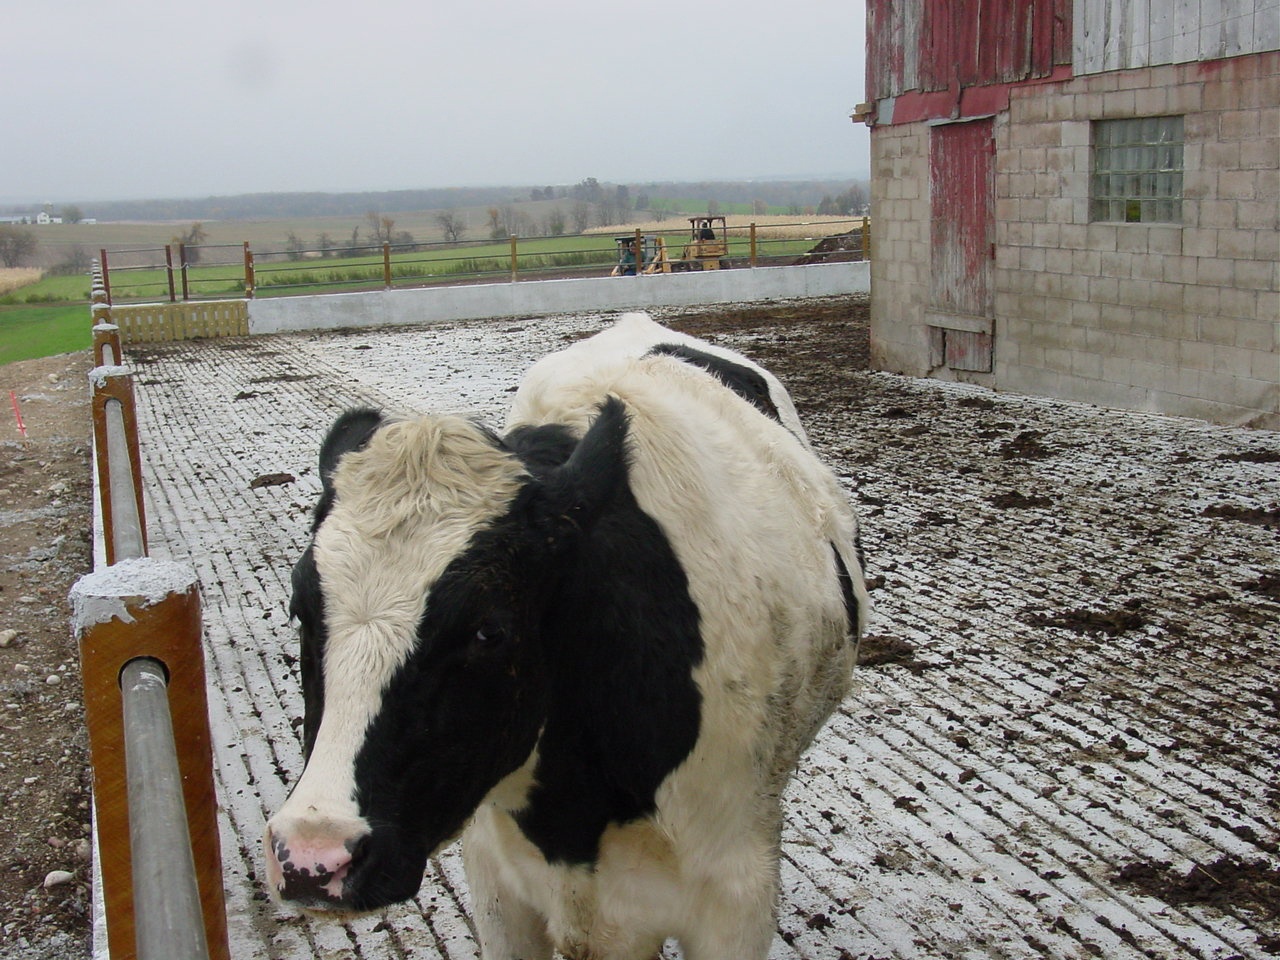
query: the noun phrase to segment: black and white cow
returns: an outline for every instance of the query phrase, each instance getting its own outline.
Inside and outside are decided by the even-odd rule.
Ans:
[[[460,834],[484,960],[544,960],[556,949],[572,959],[635,960],[652,957],[667,937],[677,937],[688,960],[756,960],[766,957],[774,933],[782,793],[803,750],[848,688],[867,603],[852,512],[833,475],[813,456],[789,398],[776,379],[738,354],[666,330],[642,315],[628,315],[608,330],[538,362],[523,380],[502,436],[456,416],[391,419],[365,409],[339,417],[321,448],[323,492],[315,513],[313,541],[294,570],[293,612],[301,623],[306,765],[303,775],[266,830],[267,875],[276,895],[312,908],[361,911],[412,897],[429,856]]]

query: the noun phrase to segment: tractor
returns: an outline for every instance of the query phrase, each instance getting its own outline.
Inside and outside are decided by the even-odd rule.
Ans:
[[[677,258],[669,258],[664,238],[660,236],[638,235],[642,248],[638,267],[636,252],[637,234],[614,238],[619,259],[610,276],[634,275],[639,270],[646,274],[719,269],[729,267],[726,222],[723,216],[702,215],[689,218],[690,237]]]

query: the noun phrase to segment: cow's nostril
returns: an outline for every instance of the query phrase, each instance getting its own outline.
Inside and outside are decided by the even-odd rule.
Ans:
[[[325,842],[291,840],[268,831],[268,872],[273,888],[282,899],[313,907],[323,907],[341,904],[344,900],[344,885],[351,866],[352,851],[357,844],[350,840]]]

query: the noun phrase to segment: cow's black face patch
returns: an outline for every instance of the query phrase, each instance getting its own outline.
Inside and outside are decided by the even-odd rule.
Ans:
[[[308,547],[292,571],[292,595],[290,613],[299,625],[301,678],[304,698],[303,739],[303,752],[304,760],[310,757],[323,714],[324,698],[323,658],[327,634],[324,616],[324,602],[312,545]]]
[[[530,756],[547,715],[548,660],[540,627],[540,604],[554,576],[517,509],[477,535],[434,585],[418,629],[417,647],[383,694],[382,707],[369,728],[355,762],[357,800],[362,816],[374,827],[363,856],[357,859],[346,883],[354,904],[376,906],[409,896],[417,889],[428,854],[459,832],[486,794]]]
[[[716,377],[723,384],[775,421],[781,422],[780,414],[770,394],[767,381],[762,374],[748,366],[683,344],[658,344],[650,350],[650,354],[669,355],[701,368]]]
[[[660,526],[640,508],[629,487],[626,454],[627,417],[622,403],[611,399],[581,441],[559,426],[522,429],[495,443],[522,461],[529,475],[506,509],[475,532],[430,587],[410,652],[387,682],[354,759],[354,799],[369,832],[354,840],[341,905],[366,910],[414,895],[430,852],[456,834],[489,792],[536,754],[532,787],[515,813],[519,826],[550,862],[592,863],[604,828],[652,813],[660,784],[694,748],[700,728],[700,695],[692,675],[703,654],[698,612],[682,568]],[[310,755],[324,707],[325,603],[311,550],[294,569],[294,611],[302,626],[306,748]]]

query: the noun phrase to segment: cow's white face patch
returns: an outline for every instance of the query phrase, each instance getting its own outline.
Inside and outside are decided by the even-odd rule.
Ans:
[[[500,450],[468,420],[446,417],[394,422],[378,431],[365,448],[345,455],[334,474],[335,503],[314,537],[314,556],[323,594],[327,637],[323,663],[325,710],[305,772],[278,817],[287,817],[294,808],[323,811],[335,820],[358,821],[354,764],[369,727],[382,708],[383,693],[418,643],[417,632],[433,583],[476,533],[507,509],[525,474],[518,460]]]

